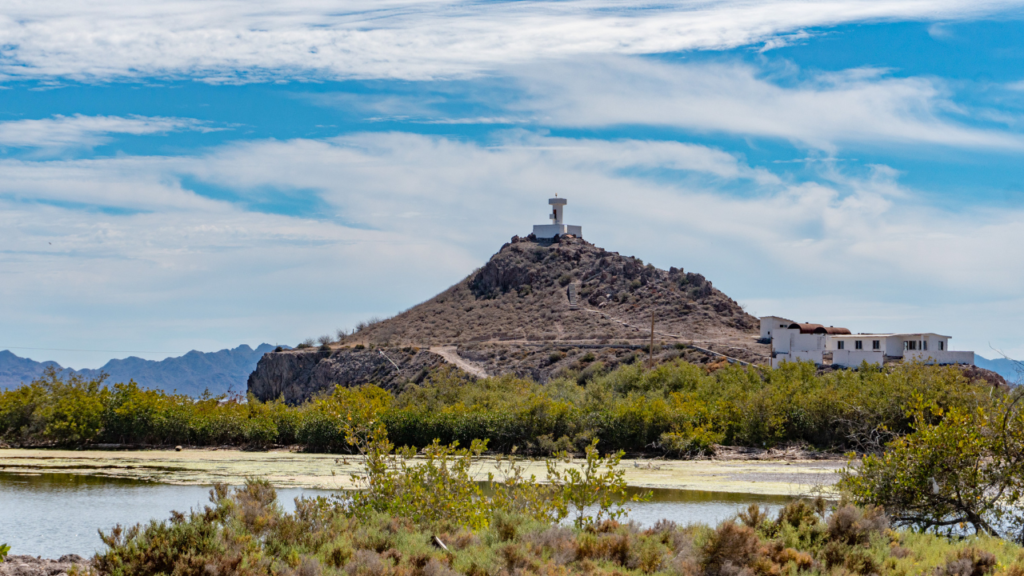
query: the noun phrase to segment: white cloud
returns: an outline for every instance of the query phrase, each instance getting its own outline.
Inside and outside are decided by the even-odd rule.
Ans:
[[[89,148],[109,142],[112,134],[146,135],[185,130],[198,130],[207,131],[211,129],[198,120],[183,118],[151,117],[133,116],[128,117],[112,116],[88,116],[77,114],[72,116],[56,115],[50,118],[40,119],[30,119],[0,122],[0,147],[23,148],[36,148],[50,150],[58,150],[70,148]]]
[[[788,87],[761,77],[755,69],[745,64],[671,64],[631,58],[609,58],[597,61],[563,63],[521,69],[519,78],[531,97],[516,106],[535,115],[544,125],[567,126],[654,125],[679,127],[695,131],[786,139],[802,145],[834,152],[839,143],[909,143],[1012,150],[1024,150],[1024,139],[1018,134],[966,126],[948,118],[946,113],[956,108],[937,80],[921,78],[888,78],[879,70],[857,69],[823,75]]]
[[[607,142],[548,137],[514,131],[492,147],[406,133],[360,134],[329,140],[260,141],[220,147],[202,155],[164,158],[126,157],[73,161],[0,161],[0,269],[0,333],[13,335],[21,345],[63,348],[43,344],[104,340],[106,348],[169,350],[177,347],[214,349],[254,339],[293,342],[370,315],[392,313],[428,297],[472,271],[509,238],[545,221],[546,199],[556,192],[569,198],[568,221],[583,225],[587,240],[665,267],[672,265],[703,273],[738,301],[776,303],[761,312],[810,313],[831,324],[833,315],[861,327],[877,324],[871,310],[906,310],[916,325],[952,334],[964,348],[987,336],[1008,350],[1024,349],[1024,343],[992,316],[1004,302],[1000,318],[1020,318],[1019,294],[1024,292],[1024,212],[968,209],[953,213],[926,206],[919,192],[900,187],[894,171],[880,166],[867,176],[854,177],[826,167],[813,182],[788,182],[718,150],[689,144],[628,140]],[[247,195],[263,194],[275,188],[326,207],[315,218],[256,213],[243,209]],[[239,205],[204,197],[180,185],[182,175],[230,191],[244,201]],[[818,308],[791,304],[816,299],[829,303]],[[959,309],[956,319],[942,314]]]
[[[244,0],[166,0],[140,3],[115,0],[33,2],[17,0],[6,3],[0,21],[4,57],[0,72],[11,78],[65,78],[91,80],[143,77],[197,76],[214,83],[281,78],[389,78],[420,79],[474,75],[508,64],[587,54],[644,54],[707,49],[724,49],[760,43],[774,45],[806,29],[855,22],[909,19],[931,21],[982,17],[1021,7],[1019,1],[903,0],[880,2],[873,0],[722,0],[715,2],[687,0],[637,7],[635,3],[616,0],[477,2],[418,0],[329,2],[325,0],[307,0],[286,3]]]

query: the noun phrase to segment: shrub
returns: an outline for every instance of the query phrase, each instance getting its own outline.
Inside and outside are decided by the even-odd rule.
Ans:
[[[605,457],[601,457],[597,449],[598,440],[596,439],[585,450],[585,462],[581,468],[567,467],[560,469],[554,460],[547,461],[547,480],[555,489],[553,504],[560,517],[573,516],[574,524],[578,527],[600,523],[605,518],[613,520],[625,514],[629,509],[623,505],[629,502],[639,502],[650,498],[649,493],[628,496],[624,476],[625,470],[616,469],[623,455],[622,451]],[[565,464],[571,462],[569,456],[563,452],[560,458]],[[591,515],[588,508],[596,506],[595,514]]]
[[[933,571],[935,576],[984,576],[994,571],[997,564],[997,557],[990,552],[973,547],[965,547],[951,554],[944,566]]]
[[[703,555],[702,568],[708,575],[728,574],[733,567],[737,569],[751,563],[758,553],[759,545],[758,537],[753,529],[747,526],[738,525],[732,522],[722,522],[707,540],[702,550]]]
[[[425,372],[395,395],[378,390],[375,397],[388,402],[376,417],[385,423],[392,443],[422,448],[439,438],[442,444],[489,439],[491,449],[506,453],[514,447],[546,454],[553,450],[581,451],[596,438],[603,449],[662,453],[676,458],[711,454],[717,445],[766,446],[797,441],[824,449],[844,448],[877,453],[884,444],[914,431],[888,458],[903,457],[917,475],[899,491],[884,489],[877,493],[890,504],[912,501],[910,488],[921,489],[921,504],[927,506],[932,477],[955,493],[957,483],[1015,478],[1010,460],[992,456],[1005,449],[1000,420],[1011,400],[999,389],[968,383],[957,368],[910,365],[817,374],[813,364],[788,364],[776,370],[756,370],[730,365],[709,374],[700,366],[676,360],[647,371],[627,357],[612,371],[597,359],[576,371],[567,371],[545,384],[511,376],[473,380],[450,366]],[[134,383],[108,385],[105,381],[73,380],[54,372],[15,389],[0,392],[0,438],[9,443],[82,446],[98,442],[149,444],[229,444],[262,446],[297,442],[314,451],[352,451],[338,418],[349,413],[340,397],[321,396],[296,407],[250,399],[247,405],[228,398],[207,395],[198,399],[141,388]],[[888,478],[871,458],[866,459],[856,498],[866,497],[865,486],[885,487]],[[940,412],[917,416],[906,408],[920,401]],[[1024,443],[1024,434],[1014,420],[1009,448]],[[913,454],[938,454],[948,466],[933,465]],[[932,451],[955,441],[965,441],[966,451]],[[987,495],[972,488],[966,492],[983,509]],[[563,351],[546,351],[548,361],[562,361]],[[904,464],[897,458],[883,469],[894,470]],[[884,501],[855,500],[865,505]]]
[[[587,576],[614,574],[660,573],[696,576],[728,575],[863,574],[931,574],[935,576],[984,576],[1001,567],[1000,576],[1021,576],[1020,548],[988,537],[961,543],[917,533],[886,533],[887,537],[872,539],[871,547],[826,539],[793,545],[728,520],[713,530],[702,525],[681,527],[664,520],[645,531],[609,519],[580,529],[559,524],[557,517],[536,518],[495,508],[486,527],[448,529],[385,512],[368,512],[344,498],[297,499],[294,513],[284,513],[273,488],[264,481],[249,478],[244,486],[233,490],[218,484],[210,492],[210,504],[185,514],[174,512],[170,520],[125,528],[118,526],[100,536],[108,548],[96,555],[93,566],[98,573],[113,576],[154,576],[162,574],[284,575],[315,576],[319,574],[452,576],[459,574],[482,576],[506,573]],[[438,477],[411,470],[412,476],[394,475],[389,479],[413,493],[436,488]],[[797,506],[783,516],[806,526],[806,508]],[[849,517],[870,517],[869,511],[848,512]],[[432,546],[436,539],[448,545],[446,552]],[[524,484],[544,489],[534,478]],[[477,502],[485,508],[489,501],[486,495]],[[749,511],[748,517],[760,517],[764,514]]]
[[[863,509],[847,504],[836,510],[827,520],[829,540],[841,542],[850,545],[862,545],[868,543],[872,535],[884,532],[889,526],[889,522],[882,509],[870,506]]]

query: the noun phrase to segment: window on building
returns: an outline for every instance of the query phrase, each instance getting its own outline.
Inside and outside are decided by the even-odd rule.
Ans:
[[[873,340],[872,343],[872,349],[875,350],[880,350],[880,340]]]
[[[923,340],[925,341],[922,341],[922,350],[927,350],[928,348],[927,344],[927,340]]]
[[[940,340],[938,344],[939,348],[937,348],[941,351],[944,350],[944,342]]]
[[[858,340],[856,341],[855,342],[855,349],[857,350],[861,350],[863,349],[863,345],[862,341]]]
[[[905,341],[903,342],[904,346],[904,350],[908,350],[910,349],[909,346],[910,342],[909,341]]]
[[[845,342],[840,340],[837,344],[837,349],[842,350],[844,349],[844,346]]]

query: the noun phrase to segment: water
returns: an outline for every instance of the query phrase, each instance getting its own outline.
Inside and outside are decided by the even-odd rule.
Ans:
[[[0,473],[0,542],[11,546],[11,554],[23,554],[53,558],[70,553],[90,556],[103,548],[98,533],[99,528],[107,532],[118,523],[124,526],[147,522],[152,519],[167,520],[172,511],[185,511],[209,503],[209,486],[181,486],[129,480],[67,474],[19,475]],[[283,488],[277,490],[280,503],[288,511],[294,510],[294,498],[301,495],[311,496],[330,493],[322,490]]]
[[[11,553],[55,558],[68,553],[89,556],[103,548],[97,530],[108,530],[116,524],[128,525],[169,518],[171,510],[185,511],[208,503],[209,487],[171,485],[130,480],[63,474],[21,475],[0,473],[0,542],[12,545]],[[774,511],[790,500],[784,497],[661,489],[654,490],[652,502],[633,504],[629,518],[647,526],[663,518],[682,524],[701,522],[713,525],[734,515],[751,503],[763,504]],[[323,489],[278,489],[279,500],[286,510],[293,510],[295,497],[331,494]]]

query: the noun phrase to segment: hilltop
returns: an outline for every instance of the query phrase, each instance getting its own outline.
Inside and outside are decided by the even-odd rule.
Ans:
[[[336,383],[349,386],[372,382],[395,390],[407,382],[420,382],[429,369],[447,361],[474,375],[513,374],[543,382],[560,373],[607,370],[646,356],[640,348],[649,344],[652,314],[655,324],[656,362],[678,358],[697,363],[721,361],[724,356],[752,363],[766,363],[769,347],[758,343],[758,321],[702,275],[674,267],[664,271],[637,258],[605,250],[577,237],[566,236],[550,241],[531,237],[513,237],[482,267],[438,295],[391,318],[362,324],[340,342],[313,349],[283,351],[266,354],[249,380],[249,391],[264,400],[283,396],[289,403],[298,403]]]
[[[767,353],[756,342],[758,321],[699,273],[687,272],[680,268],[660,269],[637,258],[608,251],[571,235],[551,242],[513,236],[483,267],[440,294],[392,318],[363,326],[343,343],[439,345],[482,343],[569,342],[585,344],[606,344],[616,342],[645,342],[648,337],[653,313],[657,340],[702,343],[718,347],[735,346],[736,355],[753,360]]]

